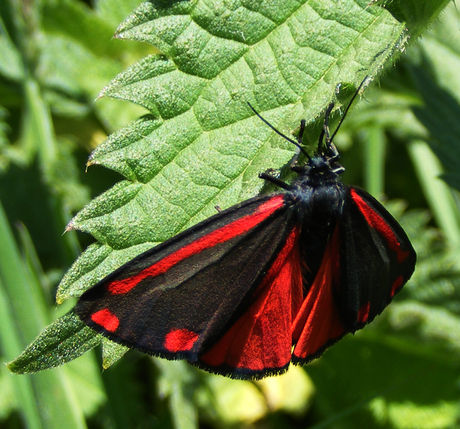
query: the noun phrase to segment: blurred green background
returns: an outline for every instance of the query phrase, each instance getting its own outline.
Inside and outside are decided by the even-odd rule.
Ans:
[[[0,428],[195,428],[249,427],[260,428],[460,428],[460,219],[458,214],[460,177],[460,16],[454,4],[450,4],[419,39],[411,42],[395,64],[390,65],[346,120],[336,139],[346,171],[344,181],[362,186],[383,200],[408,233],[419,256],[414,276],[381,317],[363,330],[342,340],[320,359],[303,368],[292,368],[286,375],[256,382],[231,380],[202,372],[182,362],[168,362],[131,352],[102,373],[100,351],[89,353],[65,366],[29,376],[13,376],[5,366],[0,366]],[[95,240],[88,234],[62,231],[76,212],[123,177],[119,173],[95,166],[84,172],[89,153],[110,134],[146,112],[143,108],[123,101],[103,98],[94,101],[104,86],[127,67],[156,50],[150,45],[112,38],[117,27],[138,5],[138,1],[103,0],[89,4],[75,0],[29,2],[3,1],[0,10],[0,355],[3,363],[14,359],[43,328],[74,306],[72,299],[57,307],[55,303],[56,285],[84,248]]]

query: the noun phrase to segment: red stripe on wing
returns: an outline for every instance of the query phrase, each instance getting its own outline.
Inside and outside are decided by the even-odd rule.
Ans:
[[[358,322],[362,323],[366,323],[368,321],[370,308],[370,302],[368,302],[365,304],[359,309],[358,314]]]
[[[123,294],[128,292],[136,286],[140,282],[148,277],[154,277],[164,273],[177,263],[183,260],[201,252],[202,250],[207,249],[231,239],[246,232],[267,218],[278,209],[284,205],[284,197],[280,195],[272,198],[259,206],[255,212],[249,215],[238,219],[210,233],[169,255],[156,263],[133,276],[122,280],[114,281],[107,286],[107,290],[113,294]]]
[[[403,285],[404,283],[404,279],[402,275],[398,276],[394,283],[393,283],[391,291],[391,297],[393,297]]]
[[[96,312],[90,316],[92,321],[105,329],[110,332],[115,332],[118,327],[120,322],[117,316],[110,311],[110,310],[106,308]]]
[[[167,350],[171,352],[187,351],[192,349],[194,344],[199,337],[198,333],[191,331],[187,329],[176,329],[169,332],[166,336],[164,345]]]
[[[354,189],[351,188],[350,191],[352,199],[356,204],[370,226],[381,234],[386,240],[391,250],[396,253],[398,262],[401,263],[409,256],[410,252],[401,250],[401,245],[393,231],[386,221],[363,200]]]
[[[340,318],[338,309],[333,294],[333,287],[339,280],[339,230],[337,225],[327,246],[319,269],[304,301],[294,321],[292,331],[293,342],[296,343],[293,353],[294,357],[302,361],[310,360],[319,355],[326,347],[339,340],[345,333]]]
[[[291,350],[292,346],[291,329],[292,321],[301,304],[302,296],[302,281],[298,243],[300,231],[296,228],[292,231],[278,256],[255,293],[257,298],[250,307],[225,334],[210,351],[203,355],[200,360],[205,366],[218,367],[223,365],[252,372],[260,372],[268,370],[280,370],[288,365],[291,359]]]

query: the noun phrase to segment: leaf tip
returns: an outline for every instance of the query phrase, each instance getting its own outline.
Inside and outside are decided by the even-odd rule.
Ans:
[[[91,154],[86,164],[86,167],[85,172],[87,172],[88,168],[92,166],[93,165],[99,164],[95,161],[95,160]]]
[[[18,375],[25,374],[33,372],[34,371],[27,371],[21,363],[21,358],[22,354],[10,362],[6,362],[5,364],[9,371],[13,374]]]
[[[123,35],[124,29],[121,25],[115,32],[113,36],[113,39],[124,39],[125,37]]]
[[[65,235],[65,233],[76,229],[74,222],[74,219],[72,219],[67,225],[65,228],[63,235],[64,233]]]
[[[107,88],[108,88],[107,86],[101,90],[94,101],[96,102],[97,101],[102,98],[106,96]]]

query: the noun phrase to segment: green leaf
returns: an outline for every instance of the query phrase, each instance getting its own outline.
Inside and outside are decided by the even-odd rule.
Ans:
[[[130,2],[124,2],[125,4],[109,14],[99,13],[100,2],[96,2],[94,11],[83,3],[70,0],[44,1],[43,19],[44,43],[40,45],[41,52],[40,61],[40,78],[47,100],[51,101],[52,110],[59,115],[74,117],[86,115],[93,111],[112,130],[145,112],[136,106],[124,106],[119,103],[107,103],[101,102],[94,104],[94,100],[107,81],[129,64],[150,53],[152,49],[140,44],[128,43],[114,43],[112,38],[115,27],[110,17],[129,7]]]
[[[433,305],[427,305],[414,301],[408,301],[392,306],[390,313],[390,322],[397,330],[407,329],[410,327],[416,327],[420,332],[420,337],[424,339],[426,343],[431,342],[436,342],[448,346],[448,348],[455,352],[454,357],[460,352],[460,318],[442,307],[437,307]]]
[[[49,319],[48,308],[39,284],[38,275],[30,270],[22,260],[16,246],[3,209],[0,204],[0,240],[2,244],[0,248],[0,340],[2,347],[2,355],[3,359],[9,359],[18,354],[24,345],[32,339],[38,331]],[[26,426],[32,428],[52,428],[59,427],[82,428],[82,411],[76,402],[64,368],[53,372],[48,372],[27,378],[15,377],[11,379],[16,396],[18,410]],[[35,363],[39,360],[46,358],[43,351],[33,359]],[[24,361],[21,366],[22,370],[27,366]],[[63,334],[55,331],[54,336]],[[50,393],[46,395],[41,394],[45,391]]]
[[[455,427],[458,409],[456,380],[458,371],[457,358],[447,359],[438,353],[432,353],[420,344],[420,339],[409,343],[404,335],[397,336],[393,333],[387,336],[375,327],[376,320],[373,324],[353,336],[349,336],[325,353],[319,362],[306,368],[316,387],[316,401],[317,405],[315,416],[321,423],[314,427],[322,428],[335,427],[352,428],[361,427],[384,428],[419,428],[434,429]]]
[[[452,178],[453,180],[447,183],[453,186],[460,181],[460,175],[459,171],[460,167],[460,127],[457,120],[460,110],[460,106],[459,101],[454,98],[452,93],[445,90],[426,73],[420,68],[412,69],[415,82],[424,102],[423,106],[415,106],[413,109],[416,116],[427,128],[431,135],[430,146],[442,163],[448,175],[442,178]],[[460,64],[460,55],[458,59]]]
[[[104,90],[103,94],[137,103],[149,109],[152,113],[113,135],[93,152],[89,163],[103,165],[124,175],[129,181],[121,183],[91,203],[72,220],[68,227],[91,233],[104,247],[104,258],[89,273],[85,256],[74,264],[60,285],[58,301],[77,295],[113,270],[115,260],[120,265],[133,257],[132,247],[147,243],[150,247],[215,213],[215,205],[225,208],[258,193],[264,184],[256,175],[269,168],[279,168],[291,158],[293,149],[257,118],[247,106],[248,101],[280,130],[288,134],[296,129],[302,117],[312,122],[332,99],[338,83],[343,82],[356,88],[366,74],[375,74],[405,41],[405,28],[382,9],[351,1],[332,3],[317,1],[301,5],[296,2],[282,2],[283,6],[262,4],[242,4],[233,10],[227,9],[224,3],[216,3],[211,11],[203,2],[179,2],[170,6],[145,2],[117,31],[117,37],[151,42],[165,55],[147,57],[126,70]],[[117,254],[109,258],[111,251]]]
[[[374,0],[374,2],[380,4],[392,13],[395,18],[402,22],[405,22],[413,38],[419,36],[434,20],[449,2],[449,0],[439,1],[428,0],[421,2],[417,0],[394,1],[392,0]]]
[[[460,217],[458,213],[458,205],[451,191],[445,183],[438,178],[442,175],[441,165],[424,142],[414,140],[409,147],[409,152],[413,160],[417,170],[421,184],[424,189],[425,194],[432,208],[433,214],[436,219],[439,226],[444,232],[446,239],[455,248],[460,247]]]
[[[125,347],[107,339],[107,338],[102,339],[103,353],[103,358],[102,367],[105,369],[109,368],[109,367],[123,356],[130,349],[127,347]]]
[[[9,37],[4,24],[0,18],[0,74],[14,81],[21,81],[24,77],[24,71],[20,54]]]
[[[60,318],[47,327],[17,358],[8,364],[8,368],[13,372],[19,374],[32,373],[64,364],[78,357],[97,346],[102,340],[102,336],[95,336],[93,331],[85,324],[72,312]]]

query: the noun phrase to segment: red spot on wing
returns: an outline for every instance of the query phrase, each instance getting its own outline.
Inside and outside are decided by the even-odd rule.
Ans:
[[[95,323],[99,325],[108,331],[112,333],[116,331],[118,327],[120,322],[117,316],[108,309],[103,309],[91,315],[91,320]]]
[[[225,334],[208,353],[204,354],[200,359],[204,364],[216,367],[223,365],[251,371],[262,371],[268,369],[283,368],[290,362],[292,345],[291,330],[292,321],[301,304],[302,296],[302,280],[298,247],[299,229],[294,229],[267,274],[255,293],[256,299],[250,307]]]
[[[358,321],[362,323],[368,322],[367,321],[369,316],[370,306],[370,302],[368,302],[361,307],[358,312]]]
[[[338,340],[345,332],[341,322],[337,305],[334,299],[333,292],[334,285],[339,281],[339,241],[338,226],[336,226],[333,234],[326,248],[319,270],[297,315],[294,321],[292,329],[292,336],[293,340],[296,344],[293,353],[294,356],[300,359],[307,359],[315,355],[333,342]]]
[[[148,277],[154,277],[164,273],[179,262],[203,251],[233,238],[246,232],[254,227],[267,218],[278,209],[284,205],[284,197],[280,195],[272,198],[257,208],[256,212],[236,220],[216,230],[185,246],[135,275],[126,279],[115,281],[108,285],[107,290],[113,294],[123,294],[128,292],[136,286],[140,282]]]
[[[168,351],[173,352],[187,351],[192,349],[194,344],[198,338],[199,334],[195,332],[184,329],[175,329],[177,330],[172,330],[166,335],[165,339],[164,346]]]
[[[400,243],[393,231],[386,221],[361,198],[354,189],[351,189],[351,197],[356,204],[370,226],[381,234],[386,239],[390,249],[397,254],[397,259],[400,264],[409,256],[410,252],[401,250]]]
[[[398,276],[394,283],[393,283],[391,291],[391,297],[393,297],[403,285],[404,281],[404,279],[401,275],[399,276]]]

